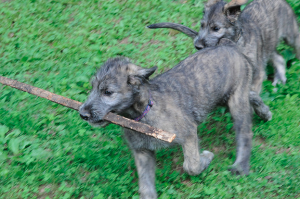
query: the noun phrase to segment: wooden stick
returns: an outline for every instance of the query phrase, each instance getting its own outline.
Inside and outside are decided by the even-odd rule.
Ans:
[[[106,115],[103,119],[107,121],[129,129],[137,131],[164,141],[171,142],[175,139],[176,135],[156,128],[143,123],[137,122],[133,120],[120,116],[110,112]],[[67,107],[78,111],[82,103],[56,94],[50,92],[33,86],[23,83],[1,76],[0,77],[0,83],[29,93],[49,100]]]

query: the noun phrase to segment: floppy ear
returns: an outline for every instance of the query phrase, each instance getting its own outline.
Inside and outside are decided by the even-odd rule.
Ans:
[[[142,84],[144,80],[148,80],[151,75],[156,71],[157,67],[157,66],[147,69],[143,68],[140,68],[136,73],[136,74],[129,75],[128,78],[128,83],[133,85],[137,85]]]
[[[231,1],[224,6],[223,11],[224,13],[231,22],[235,22],[238,18],[241,13],[241,5],[247,4],[248,0],[233,0]]]

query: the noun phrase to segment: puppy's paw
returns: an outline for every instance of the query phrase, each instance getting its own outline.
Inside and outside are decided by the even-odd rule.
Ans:
[[[263,104],[260,106],[255,107],[255,111],[258,116],[266,122],[271,120],[272,118],[272,113],[269,108],[269,107],[264,104]]]
[[[249,173],[249,169],[248,167],[244,168],[241,166],[241,164],[236,163],[232,165],[227,169],[234,175],[248,175]]]
[[[274,86],[275,86],[280,82],[283,84],[285,84],[287,79],[285,75],[285,74],[277,72],[275,74],[274,80],[272,84]]]
[[[270,108],[266,106],[268,110],[264,111],[266,112],[261,112],[261,115],[260,116],[265,122],[273,120],[272,119],[272,112],[268,109]]]
[[[206,151],[202,151],[204,152],[200,154],[200,161],[202,169],[202,171],[206,169],[209,165],[214,157],[214,154],[212,152],[208,151],[204,150]]]

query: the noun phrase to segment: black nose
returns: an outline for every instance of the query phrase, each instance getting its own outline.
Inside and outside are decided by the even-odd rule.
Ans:
[[[195,48],[198,50],[201,50],[205,47],[203,45],[199,44],[194,46],[196,47]]]
[[[86,113],[81,113],[80,116],[83,120],[88,120],[90,116],[90,114]]]

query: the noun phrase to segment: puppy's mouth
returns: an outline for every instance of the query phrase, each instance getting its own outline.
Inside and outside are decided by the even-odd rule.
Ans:
[[[90,125],[100,127],[105,127],[111,123],[105,120],[101,119],[100,119],[97,117],[93,117],[88,120],[88,121]],[[115,113],[115,111],[110,111],[111,113]]]
[[[110,123],[104,120],[92,120],[94,121],[89,121],[89,122],[92,126],[103,127],[107,126],[107,125]]]

